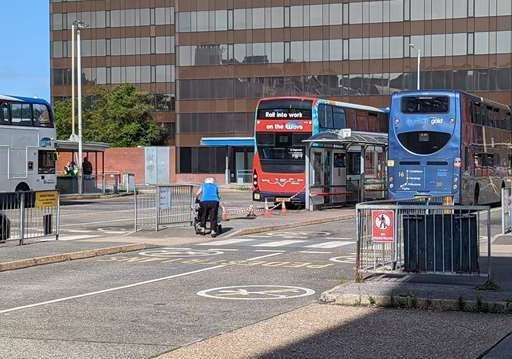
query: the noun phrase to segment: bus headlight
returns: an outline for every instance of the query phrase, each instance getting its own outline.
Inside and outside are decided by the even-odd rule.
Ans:
[[[393,182],[394,179],[391,175],[389,178],[389,182]]]
[[[454,191],[455,190],[458,188],[457,184],[454,184],[453,187]]]
[[[391,188],[391,189],[395,186],[392,184],[393,183],[389,184],[389,188]]]

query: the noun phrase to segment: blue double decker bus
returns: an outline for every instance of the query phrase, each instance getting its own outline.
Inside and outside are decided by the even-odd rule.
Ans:
[[[485,204],[500,201],[501,189],[510,181],[512,158],[511,144],[512,138],[512,130],[511,107],[460,91],[444,90],[427,90],[425,91],[406,91],[393,94],[390,113],[388,169],[389,192],[392,199],[407,199],[417,196],[452,197],[454,203],[467,204]]]

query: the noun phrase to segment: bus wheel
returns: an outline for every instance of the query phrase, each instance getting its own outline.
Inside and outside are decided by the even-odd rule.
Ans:
[[[18,184],[15,189],[15,192],[26,192],[30,191],[30,189],[28,185],[26,183],[22,182]]]
[[[479,199],[479,187],[478,184],[475,188],[473,201],[473,205],[478,205]]]

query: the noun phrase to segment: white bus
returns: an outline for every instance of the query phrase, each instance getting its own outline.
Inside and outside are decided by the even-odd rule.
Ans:
[[[56,138],[56,132],[54,124],[54,117],[50,106],[46,101],[39,99],[0,95],[0,192],[55,190],[56,184],[56,150],[55,146]]]

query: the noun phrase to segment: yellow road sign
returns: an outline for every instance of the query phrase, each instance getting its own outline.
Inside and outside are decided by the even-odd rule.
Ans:
[[[60,194],[56,191],[49,191],[45,192],[36,192],[36,200],[35,204],[36,208],[42,208],[57,207],[59,195]]]

